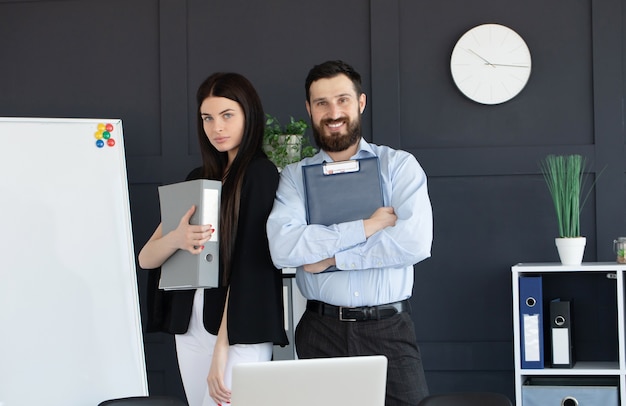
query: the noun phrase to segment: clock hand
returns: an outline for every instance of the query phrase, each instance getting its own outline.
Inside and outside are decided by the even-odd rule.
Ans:
[[[495,68],[495,67],[499,66],[506,67],[514,67],[525,68],[529,68],[529,65],[520,65],[506,64],[492,63],[487,60],[483,57],[471,49],[467,48],[466,50],[479,58],[485,62],[485,65],[488,65]]]
[[[489,65],[495,68],[496,67],[484,58],[475,52],[471,49],[467,48],[466,50],[471,53],[473,54],[485,62],[486,65]]]
[[[528,68],[531,66],[527,65],[519,65],[507,64],[489,63],[485,63],[488,64],[495,67],[495,66],[510,67],[524,68]]]

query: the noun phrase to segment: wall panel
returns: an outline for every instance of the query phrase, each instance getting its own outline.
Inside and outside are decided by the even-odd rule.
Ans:
[[[612,239],[626,233],[626,172],[624,150],[625,43],[626,0],[498,1],[494,0],[421,2],[394,0],[297,1],[149,0],[120,1],[0,0],[0,49],[4,50],[0,67],[0,116],[120,117],[124,122],[134,241],[138,251],[159,221],[156,186],[181,180],[200,160],[196,145],[195,92],[201,80],[216,70],[237,70],[250,78],[260,93],[266,111],[285,121],[290,116],[306,118],[303,83],[310,66],[328,59],[345,59],[361,72],[368,101],[363,120],[364,138],[408,150],[416,156],[428,174],[435,219],[433,257],[416,266],[414,317],[432,393],[481,388],[513,395],[513,368],[510,290],[510,265],[522,261],[558,261],[553,239],[556,227],[551,204],[536,163],[548,153],[581,153],[589,159],[591,177],[599,180],[583,214],[583,229],[588,239],[585,261],[613,261]],[[499,106],[481,106],[462,97],[449,76],[449,55],[456,41],[468,28],[486,21],[510,25],[527,40],[533,59],[533,71],[528,85],[516,99]],[[151,393],[182,394],[171,337],[158,333],[146,334],[146,352]],[[139,271],[140,294],[145,315],[146,272]],[[472,320],[472,306],[482,315]]]
[[[506,2],[484,1],[467,7],[463,1],[448,1],[429,4],[400,0],[400,30],[399,39],[401,59],[400,66],[400,117],[403,148],[474,148],[500,146],[511,146],[593,144],[593,111],[590,0],[551,2],[549,7],[542,1],[529,1],[515,5]],[[502,105],[488,106],[471,101],[459,92],[452,80],[450,72],[450,54],[457,40],[470,28],[485,23],[496,23],[505,25],[513,29],[524,38],[531,52],[532,70],[529,82],[519,95]]]
[[[138,0],[131,2],[114,0],[110,1],[83,1],[0,2],[0,46],[3,62],[0,66],[0,111],[3,116],[82,117],[111,117],[123,119],[127,140],[126,147],[129,155],[142,156],[159,153],[159,84],[158,55],[159,39],[157,13],[159,4],[154,0]]]

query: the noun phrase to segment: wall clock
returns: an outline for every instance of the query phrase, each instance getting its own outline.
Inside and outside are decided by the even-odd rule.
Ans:
[[[471,100],[488,105],[500,104],[511,99],[520,93],[528,81],[531,71],[531,57],[529,49],[522,37],[510,28],[497,24],[484,24],[472,28],[462,35],[453,49],[450,61],[450,68],[454,82],[460,91]]]

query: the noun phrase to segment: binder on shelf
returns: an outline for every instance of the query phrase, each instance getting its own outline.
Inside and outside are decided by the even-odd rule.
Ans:
[[[570,301],[563,301],[558,298],[550,302],[550,317],[551,339],[552,367],[559,368],[572,368],[574,365],[573,354],[571,308]]]
[[[526,369],[540,369],[544,368],[544,349],[543,316],[542,276],[519,276],[520,320],[521,368]]]
[[[184,250],[177,250],[161,267],[161,277],[159,283],[159,289],[170,290],[218,287],[219,283],[219,210],[221,194],[221,182],[212,180],[200,179],[160,186],[158,189],[160,201],[162,230],[164,235],[177,227],[182,217],[193,204],[197,207],[190,219],[190,224],[197,225],[211,224],[215,230],[210,240],[205,243],[203,251],[196,255]]]
[[[377,157],[308,165],[302,166],[303,174],[307,219],[307,224],[315,224],[328,225],[368,218],[379,208],[384,206],[379,161]]]

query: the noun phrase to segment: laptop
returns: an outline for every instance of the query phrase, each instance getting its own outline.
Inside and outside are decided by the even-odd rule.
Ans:
[[[387,372],[387,357],[380,355],[368,356],[306,359],[235,364],[232,373],[232,389],[231,406],[344,406],[348,405],[371,406],[383,406],[385,401],[386,376]]]

